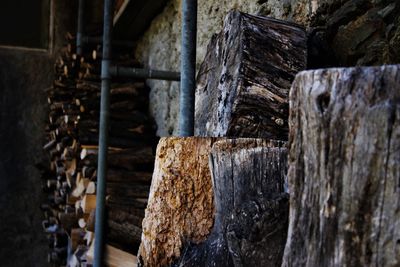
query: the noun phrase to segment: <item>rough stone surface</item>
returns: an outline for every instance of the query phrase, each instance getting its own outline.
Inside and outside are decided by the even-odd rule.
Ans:
[[[188,241],[196,243],[204,241],[210,232],[214,221],[214,212],[213,193],[211,175],[208,162],[212,144],[217,140],[213,138],[177,138],[161,138],[157,148],[155,166],[148,204],[142,226],[143,230],[142,241],[139,251],[139,259],[144,266],[167,266],[174,259],[179,257],[183,243]]]
[[[290,95],[291,114],[289,119],[290,135],[290,145],[288,180],[291,194],[290,205],[290,221],[283,266],[400,266],[400,89],[400,65],[376,67],[316,70],[299,74],[295,80]]]
[[[50,85],[52,65],[50,58],[46,53],[18,52],[7,50],[0,50],[0,140],[2,140],[0,144],[0,186],[0,261],[2,266],[45,266],[47,255],[45,236],[42,231],[41,224],[42,217],[39,207],[41,203],[41,183],[40,174],[34,165],[43,157],[41,147],[44,125],[44,109],[46,102],[43,85]],[[38,64],[42,68],[37,68]]]
[[[400,62],[400,2],[393,0],[248,0],[221,1],[210,0],[199,3],[198,12],[197,63],[198,68],[205,55],[207,45],[213,35],[222,29],[223,19],[230,9],[235,9],[252,14],[258,14],[296,22],[304,26],[309,26],[310,49],[309,55],[317,61],[309,60],[309,68],[318,68],[343,66],[393,64]],[[170,0],[164,10],[153,22],[139,43],[136,51],[137,57],[145,65],[153,68],[171,70],[179,70],[181,14],[180,10],[181,0]],[[150,108],[158,126],[158,135],[163,136],[177,134],[177,124],[179,88],[179,82],[148,81],[149,85],[152,89],[150,99]]]
[[[326,41],[330,46],[336,58],[335,66],[367,66],[387,64],[394,64],[400,62],[399,34],[400,22],[400,2],[396,0],[349,0],[345,1],[333,0],[325,3],[317,10],[311,21],[311,26],[318,29],[325,34]]]
[[[221,31],[226,14],[232,9],[236,9],[240,11],[252,14],[258,14],[297,22],[303,25],[307,25],[311,14],[316,10],[320,1],[312,0],[287,0],[283,1],[275,0],[264,1],[260,0],[236,0],[232,1],[226,0],[219,1],[215,0],[209,1],[199,1],[198,12],[197,59],[197,67],[199,67],[201,62],[205,57],[207,45],[213,34]],[[148,30],[139,42],[136,52],[136,57],[146,66],[157,69],[172,70],[179,71],[180,66],[181,18],[181,0],[171,0],[160,15],[154,19]],[[148,81],[149,85],[152,89],[150,97],[150,106],[151,112],[155,119],[158,127],[157,135],[166,136],[178,133],[177,118],[179,106],[179,83],[175,82],[155,81]]]

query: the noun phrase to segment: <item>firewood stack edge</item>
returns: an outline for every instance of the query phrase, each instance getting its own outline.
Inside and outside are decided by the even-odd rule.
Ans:
[[[43,174],[44,184],[43,189],[48,195],[47,202],[42,204],[41,208],[44,213],[43,229],[47,233],[50,250],[47,260],[55,266],[91,266],[94,231],[94,222],[96,203],[96,182],[101,79],[100,81],[101,46],[87,47],[82,56],[77,56],[74,52],[75,48],[73,35],[66,34],[67,45],[61,49],[60,54],[55,64],[55,79],[52,87],[47,90],[49,109],[49,115],[46,131],[47,139],[43,149],[48,152],[49,160],[46,170]],[[153,121],[148,114],[148,97],[149,89],[142,80],[119,79],[113,79],[110,95],[110,116],[108,170],[106,199],[107,211],[107,253],[118,255],[117,260],[127,258],[131,262],[139,246],[141,234],[141,226],[150,186],[154,162],[153,145],[156,141]],[[138,67],[128,50],[117,50],[114,55],[115,61],[118,65],[129,67]]]

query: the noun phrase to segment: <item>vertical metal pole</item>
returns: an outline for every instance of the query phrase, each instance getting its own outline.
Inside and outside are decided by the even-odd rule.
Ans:
[[[79,0],[78,9],[77,33],[76,40],[76,47],[77,55],[82,55],[83,46],[82,37],[83,39],[84,17],[84,0]]]
[[[195,91],[196,60],[196,42],[197,20],[197,0],[183,0],[182,5],[182,34],[181,57],[181,71],[180,98],[179,121],[179,136],[193,136],[194,132],[194,113]]]
[[[104,5],[104,17],[103,40],[103,54],[101,70],[101,77],[102,81],[101,86],[101,95],[100,118],[99,141],[98,163],[97,178],[97,192],[96,205],[95,228],[94,267],[99,267],[103,266],[104,245],[105,241],[104,237],[105,227],[105,201],[106,185],[107,163],[108,137],[109,105],[109,99],[111,80],[110,70],[111,56],[111,44],[113,21],[113,14],[114,0],[105,0]]]

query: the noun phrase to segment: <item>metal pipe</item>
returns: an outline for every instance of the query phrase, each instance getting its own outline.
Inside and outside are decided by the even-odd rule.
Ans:
[[[131,68],[115,66],[110,67],[110,72],[113,77],[120,77],[141,78],[148,79],[163,80],[176,81],[180,81],[180,73],[178,72],[163,71],[157,70],[147,69]]]
[[[197,20],[197,0],[183,0],[182,5],[182,23],[181,68],[180,102],[179,115],[179,136],[193,136],[194,132],[194,113],[195,91],[196,58],[196,42]]]
[[[101,69],[101,96],[100,117],[99,140],[98,162],[97,179],[97,189],[95,223],[95,237],[94,260],[94,267],[99,267],[103,266],[104,245],[105,241],[104,235],[105,229],[105,205],[106,185],[107,163],[108,141],[109,100],[111,81],[110,69],[111,57],[111,45],[113,21],[113,14],[114,0],[104,0],[104,16],[103,39],[103,55]]]
[[[77,50],[76,48],[77,54],[78,55],[82,55],[83,46],[82,39],[84,28],[84,0],[79,0],[78,7],[78,16],[77,29],[76,44]]]
[[[85,44],[99,44],[103,42],[102,37],[84,36],[82,38],[82,42]],[[113,40],[112,45],[115,46],[126,47],[130,48],[134,46],[135,44],[135,42],[122,40]]]

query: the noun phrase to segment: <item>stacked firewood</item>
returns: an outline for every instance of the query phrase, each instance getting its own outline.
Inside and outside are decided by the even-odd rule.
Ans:
[[[49,238],[51,251],[48,260],[56,266],[87,266],[91,264],[88,252],[93,244],[96,200],[97,162],[99,127],[100,101],[100,74],[101,59],[100,46],[89,49],[81,57],[74,54],[74,39],[68,34],[69,44],[63,48],[55,64],[55,78],[53,86],[48,91],[49,115],[47,129],[47,139],[44,149],[49,153],[49,168],[43,175],[45,182],[44,189],[48,194],[48,201],[41,207],[46,217],[43,227]],[[141,223],[144,216],[154,163],[153,146],[155,142],[154,125],[147,112],[149,91],[143,80],[113,79],[110,95],[110,119],[107,187],[107,243],[111,250],[125,253],[136,254],[141,235]],[[114,53],[117,57],[116,64],[127,66],[136,66],[130,54]]]

